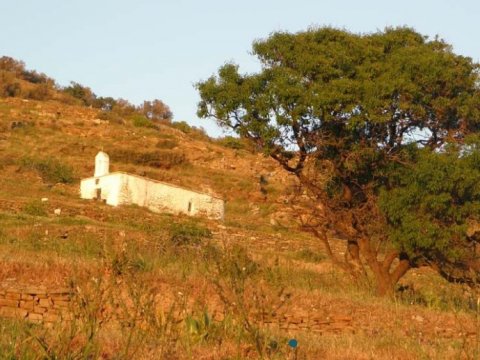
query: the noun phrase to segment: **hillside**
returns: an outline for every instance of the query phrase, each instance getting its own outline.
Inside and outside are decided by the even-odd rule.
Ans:
[[[107,117],[102,109],[61,101],[54,96],[50,99],[39,100],[11,97],[0,99],[0,254],[2,261],[0,280],[4,295],[17,286],[72,289],[69,312],[75,314],[47,324],[10,320],[0,322],[0,352],[3,358],[51,358],[228,359],[233,358],[360,359],[475,358],[479,352],[478,309],[476,294],[461,285],[448,284],[430,271],[423,269],[413,271],[404,279],[396,300],[379,299],[332,266],[315,238],[299,230],[292,218],[288,198],[295,181],[270,161],[241,142],[211,139],[200,131],[169,122],[141,122],[130,116]],[[100,149],[111,155],[111,168],[214,194],[226,199],[226,214],[224,223],[155,213],[133,206],[113,207],[79,198],[79,179],[93,175],[94,156]],[[286,344],[290,338],[297,338],[299,345],[296,353]]]

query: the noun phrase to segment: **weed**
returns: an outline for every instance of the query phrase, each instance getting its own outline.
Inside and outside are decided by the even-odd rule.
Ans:
[[[315,263],[319,263],[327,259],[327,256],[321,253],[315,252],[307,248],[300,250],[295,253],[294,256],[295,259],[302,260],[308,262]]]
[[[74,173],[72,167],[59,161],[59,160],[52,158],[41,159],[35,158],[25,157],[20,160],[20,165],[22,169],[34,170],[38,172],[44,181],[51,183],[61,183],[68,184],[73,183],[74,179]]]
[[[161,139],[157,142],[156,146],[157,148],[162,149],[172,149],[178,146],[178,142],[176,140],[170,139]]]
[[[39,200],[33,200],[25,204],[23,208],[23,212],[29,215],[34,216],[43,217],[47,216],[47,212],[45,204]]]
[[[211,231],[207,228],[197,223],[193,222],[187,222],[185,223],[173,223],[170,228],[170,239],[173,244],[177,246],[193,245],[197,245],[204,239],[208,239],[212,237]]]
[[[210,246],[205,253],[207,264],[212,264],[207,269],[214,286],[225,307],[225,312],[231,316],[233,322],[240,326],[243,330],[240,336],[254,346],[260,358],[268,357],[270,352],[274,351],[271,340],[261,326],[264,315],[270,316],[280,311],[285,305],[290,296],[285,294],[283,289],[276,293],[272,293],[262,286],[262,270],[258,263],[252,260],[245,249],[239,246],[226,247],[220,249]]]

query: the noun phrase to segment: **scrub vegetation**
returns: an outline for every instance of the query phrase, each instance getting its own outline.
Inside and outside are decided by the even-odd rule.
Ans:
[[[26,69],[24,63],[4,56],[0,63],[0,296],[10,296],[8,290],[23,287],[69,289],[68,310],[58,322],[29,322],[1,309],[12,306],[12,297],[0,300],[0,359],[477,359],[480,355],[480,315],[476,242],[479,209],[478,120],[478,65],[453,53],[445,42],[427,39],[410,29],[391,29],[363,36],[324,27],[294,34],[276,33],[254,44],[254,52],[265,65],[259,74],[239,75],[236,65],[225,64],[217,75],[198,84],[201,97],[200,116],[215,116],[223,126],[232,126],[239,136],[211,140],[202,129],[174,121],[167,105],[157,99],[135,107],[124,100],[99,97],[89,88],[76,83],[62,89],[46,76]],[[136,206],[111,207],[100,201],[79,199],[79,179],[93,176],[95,154],[101,149],[111,155],[111,171],[123,171],[218,195],[227,201],[224,222],[151,212]],[[407,139],[419,129],[429,135],[414,142]],[[299,343],[295,350],[288,344],[293,338]]]

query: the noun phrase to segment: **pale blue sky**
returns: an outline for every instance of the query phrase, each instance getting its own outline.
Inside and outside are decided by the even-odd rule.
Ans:
[[[62,85],[66,85],[72,80],[88,86],[98,95],[124,98],[136,104],[156,98],[161,99],[170,106],[177,120],[185,120],[194,125],[205,127],[211,135],[221,134],[212,121],[200,120],[195,115],[198,96],[192,84],[211,75],[227,60],[240,64],[241,70],[251,72],[258,69],[258,63],[249,53],[253,39],[263,38],[273,31],[284,30],[295,32],[311,26],[333,25],[355,32],[372,32],[387,26],[409,25],[426,35],[439,35],[453,45],[455,52],[472,57],[476,61],[480,61],[480,0],[405,0],[401,1],[375,0],[297,0],[293,1],[279,0],[239,0],[234,2],[225,0],[178,0],[174,1],[134,0],[0,0],[0,18],[2,26],[0,33],[0,55],[7,55],[25,61],[28,68],[44,72],[55,79]]]

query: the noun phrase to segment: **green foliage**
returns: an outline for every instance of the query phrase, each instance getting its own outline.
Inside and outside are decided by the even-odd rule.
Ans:
[[[176,122],[172,122],[171,125],[172,127],[181,131],[184,133],[188,134],[189,133],[192,131],[192,127],[186,122],[184,121],[174,121]]]
[[[157,126],[150,120],[144,116],[142,115],[137,114],[132,117],[132,122],[135,127],[153,128],[157,128]]]
[[[390,188],[383,190],[380,196],[380,206],[388,221],[390,239],[403,251],[409,254],[412,259],[419,257],[432,261],[441,263],[458,261],[472,256],[471,248],[472,241],[467,234],[469,222],[480,220],[480,159],[479,142],[475,141],[463,146],[450,144],[441,152],[432,152],[427,149],[418,150],[415,156],[415,165],[411,167],[400,167],[391,178]]]
[[[408,135],[413,131],[428,130],[422,143],[435,147],[442,145],[447,129],[459,129],[463,118],[467,121],[464,128],[474,129],[480,121],[480,98],[477,83],[479,66],[470,59],[453,53],[449,45],[437,39],[430,40],[408,28],[391,29],[367,35],[359,35],[331,28],[319,28],[293,34],[282,32],[273,33],[269,38],[254,42],[253,51],[263,65],[261,73],[241,75],[236,64],[226,64],[219,69],[218,75],[197,84],[201,99],[197,109],[199,117],[214,117],[220,126],[234,129],[239,135],[255,140],[265,153],[274,157],[286,169],[298,174],[304,167],[306,158],[315,158],[321,167],[327,162],[335,167],[331,179],[349,187],[356,183],[359,187],[375,182],[382,183],[383,168],[395,151],[413,140]],[[298,149],[299,157],[293,163],[289,163],[291,156],[285,150]]]
[[[205,311],[198,317],[190,315],[186,317],[185,322],[189,335],[193,338],[195,342],[199,342],[208,340],[212,336],[212,332],[215,331],[214,324],[212,320],[210,315]]]
[[[480,129],[480,112],[479,65],[470,58],[453,53],[451,46],[438,38],[430,39],[409,28],[390,28],[370,34],[356,34],[324,26],[296,33],[278,32],[253,43],[253,54],[257,56],[262,66],[258,73],[241,74],[236,64],[228,63],[219,68],[217,75],[196,84],[201,100],[198,105],[198,116],[204,118],[214,118],[220,126],[233,130],[242,137],[248,138],[286,170],[297,176],[305,194],[312,199],[310,209],[312,217],[317,219],[314,225],[319,236],[328,232],[328,224],[335,224],[335,229],[344,238],[348,238],[351,246],[347,250],[357,247],[376,277],[379,294],[385,292],[405,271],[400,267],[390,273],[379,267],[378,240],[388,247],[393,243],[400,247],[404,270],[420,257],[441,257],[430,252],[439,252],[453,261],[464,246],[465,220],[468,214],[476,214],[476,205],[465,203],[477,200],[462,176],[450,180],[462,183],[470,190],[462,190],[428,180],[418,201],[411,195],[392,193],[392,198],[404,198],[401,205],[382,205],[388,213],[389,225],[379,211],[379,193],[383,187],[393,191],[397,186],[410,188],[407,182],[393,181],[399,167],[408,174],[416,159],[410,158],[409,149],[424,147],[432,156],[446,145]],[[389,239],[384,235],[391,223],[397,226],[398,233],[391,229]],[[386,256],[383,266],[389,269],[392,265]],[[447,163],[455,167],[457,163],[450,157]],[[462,202],[458,207],[455,201],[459,196]],[[348,262],[345,267],[355,271]],[[418,181],[405,175],[408,181]],[[403,216],[400,222],[395,216]],[[359,262],[361,258],[352,252]]]
[[[219,144],[225,147],[238,150],[246,148],[244,143],[241,139],[231,136],[226,136],[217,140]]]
[[[38,171],[44,181],[51,183],[63,183],[68,184],[73,183],[74,179],[74,175],[73,168],[68,165],[63,163],[56,159],[52,158],[47,158],[43,159],[26,157],[20,160],[21,168]]]
[[[96,99],[96,96],[90,88],[75,82],[71,82],[70,86],[64,87],[63,92],[71,96],[80,100],[85,106],[89,106],[93,105]]]
[[[25,204],[23,208],[23,212],[29,215],[36,216],[44,217],[47,216],[47,212],[45,204],[41,201],[39,200],[33,200]]]
[[[173,223],[170,227],[170,239],[173,244],[179,246],[191,245],[195,245],[199,244],[202,240],[211,238],[212,234],[210,230],[200,224],[193,222],[186,222],[184,223]]]

